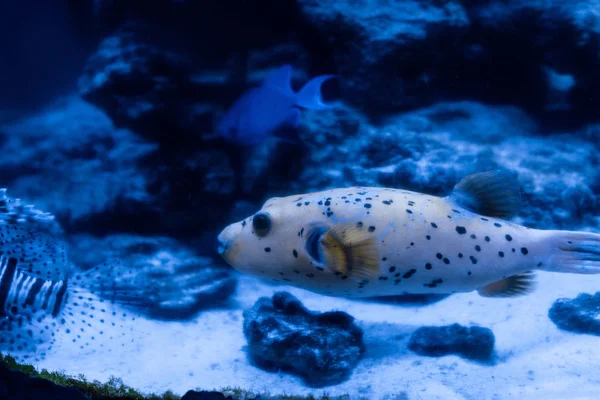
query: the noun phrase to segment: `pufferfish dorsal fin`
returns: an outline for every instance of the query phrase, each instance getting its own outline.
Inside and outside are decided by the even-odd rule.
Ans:
[[[454,188],[448,199],[464,208],[476,213],[487,216],[499,218],[508,219],[516,215],[519,211],[521,207],[521,194],[520,187],[515,178],[506,171],[498,170],[493,170],[469,175],[462,179]]]
[[[478,293],[483,297],[493,297],[500,298],[517,297],[529,294],[534,291],[536,286],[535,273],[531,271],[526,272],[508,277],[499,281],[493,282],[477,289]]]
[[[371,279],[377,276],[379,272],[379,254],[377,238],[373,235],[360,224],[342,224],[331,227],[324,233],[320,240],[326,265],[334,271],[351,277],[355,279]]]

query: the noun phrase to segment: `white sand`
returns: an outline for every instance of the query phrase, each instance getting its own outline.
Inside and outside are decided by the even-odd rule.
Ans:
[[[267,285],[249,277],[242,277],[230,309],[205,312],[189,323],[172,323],[143,320],[136,327],[140,332],[136,345],[108,356],[100,353],[82,356],[77,350],[59,346],[38,367],[64,371],[70,374],[85,374],[88,379],[107,380],[112,374],[121,378],[126,384],[147,392],[162,392],[169,389],[181,395],[190,389],[213,389],[233,386],[256,392],[268,391],[272,394],[322,394],[337,395],[350,394],[352,398],[393,399],[405,391],[409,399],[546,399],[600,399],[600,337],[559,331],[546,315],[553,302],[560,297],[573,297],[582,292],[594,293],[600,289],[600,276],[540,273],[538,291],[529,296],[513,299],[484,299],[473,293],[455,295],[432,305],[421,307],[408,307],[361,302],[327,297],[288,287]],[[292,375],[265,372],[249,364],[244,351],[245,341],[242,330],[242,311],[252,306],[260,296],[271,296],[276,290],[287,290],[299,298],[309,309],[324,311],[335,309],[346,311],[355,317],[365,333],[367,353],[349,380],[341,384],[321,389],[306,388],[300,379]],[[455,322],[465,325],[475,324],[491,328],[496,336],[497,363],[493,366],[482,365],[453,356],[433,358],[419,356],[407,350],[407,342],[413,330],[423,325],[447,325]]]

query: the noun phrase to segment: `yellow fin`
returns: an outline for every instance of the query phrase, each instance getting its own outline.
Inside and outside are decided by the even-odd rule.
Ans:
[[[335,271],[353,278],[360,279],[371,279],[377,276],[379,272],[379,255],[377,238],[359,224],[344,224],[334,226],[326,231],[321,238],[321,244],[326,265]]]
[[[499,297],[501,298],[516,297],[529,294],[534,291],[536,286],[535,273],[528,271],[523,273],[511,276],[501,280],[485,285],[478,289],[478,293],[483,297]]]

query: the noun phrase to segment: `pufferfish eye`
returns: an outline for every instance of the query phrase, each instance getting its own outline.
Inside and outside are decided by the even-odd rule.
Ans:
[[[268,213],[263,212],[259,212],[254,215],[252,222],[254,231],[257,236],[262,237],[266,236],[269,232],[271,228],[271,219]]]

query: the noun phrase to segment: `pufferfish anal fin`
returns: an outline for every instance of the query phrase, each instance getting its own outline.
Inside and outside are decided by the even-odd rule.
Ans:
[[[511,276],[499,281],[493,282],[481,287],[476,291],[483,297],[491,297],[502,298],[517,297],[529,294],[534,291],[536,286],[535,273],[528,271],[523,273]]]
[[[379,254],[377,238],[359,224],[342,224],[329,228],[323,235],[320,242],[322,247],[325,264],[334,271],[358,280],[375,278],[379,272]]]
[[[469,175],[462,179],[454,188],[448,199],[464,208],[476,213],[487,216],[508,219],[516,215],[520,210],[522,201],[520,186],[514,177],[506,171],[498,170],[493,170]]]

